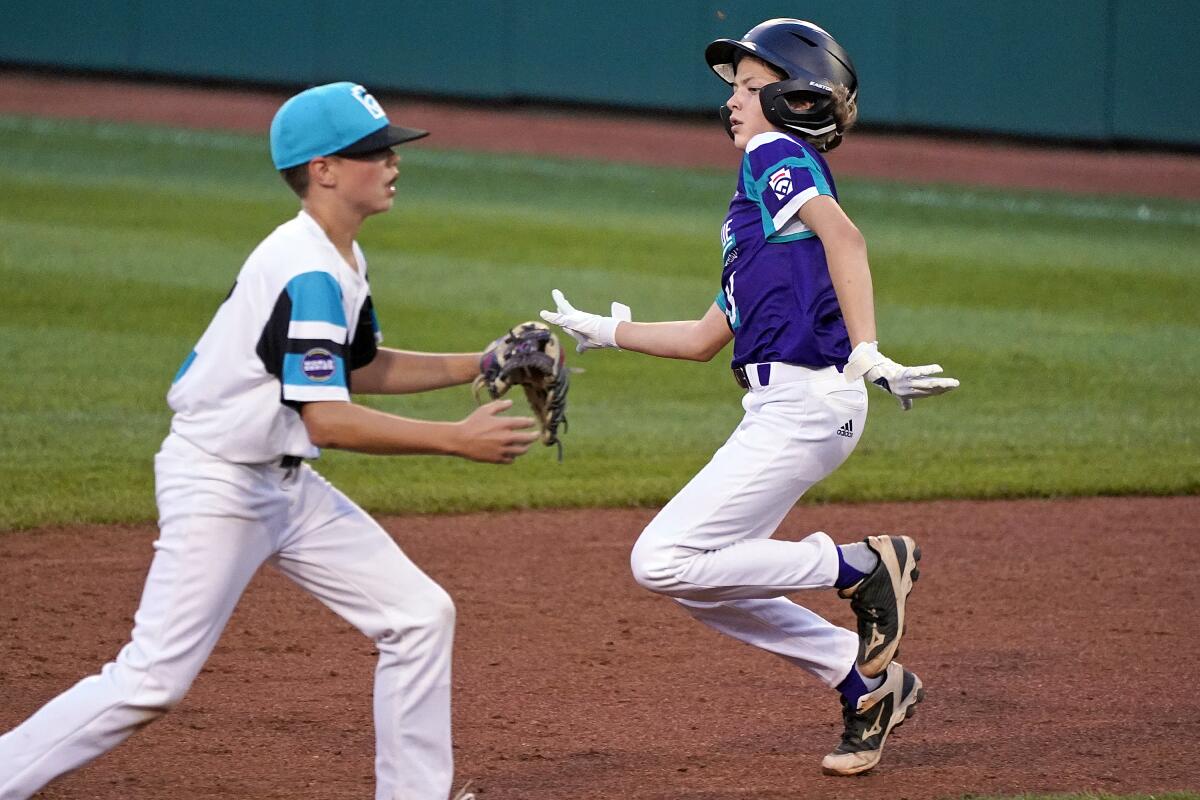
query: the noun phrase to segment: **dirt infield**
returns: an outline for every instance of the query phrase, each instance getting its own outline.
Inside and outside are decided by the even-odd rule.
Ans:
[[[902,659],[924,678],[930,692],[917,717],[890,738],[883,764],[868,776],[850,779],[822,776],[818,761],[838,740],[836,697],[793,666],[709,631],[634,584],[628,573],[628,548],[651,510],[573,511],[390,519],[386,525],[408,553],[457,598],[459,621],[454,667],[456,752],[459,776],[475,778],[485,798],[635,800],[941,798],[968,793],[1087,789],[1114,793],[1198,789],[1196,743],[1200,738],[1200,697],[1187,686],[1199,649],[1193,630],[1200,552],[1195,546],[1200,498],[801,506],[784,521],[782,536],[791,540],[821,528],[844,540],[881,529],[912,531],[926,552]],[[309,798],[359,800],[371,796],[373,743],[370,713],[373,649],[370,643],[271,569],[256,577],[206,669],[181,707],[110,754],[46,789],[44,798]],[[5,616],[0,658],[0,730],[14,725],[55,694],[112,657],[127,636],[156,532],[145,526],[10,533],[0,536],[0,604]],[[849,609],[828,590],[797,597],[836,621],[852,624]]]
[[[488,800],[780,800],[933,799],[980,793],[1085,790],[1122,793],[1199,789],[1200,698],[1189,685],[1200,644],[1192,630],[1200,595],[1200,497],[800,506],[785,520],[780,536],[793,540],[821,528],[843,542],[883,529],[917,535],[926,553],[902,660],[923,677],[930,693],[917,718],[890,738],[884,763],[868,776],[845,780],[820,775],[819,760],[838,740],[840,720],[834,695],[783,661],[722,638],[632,583],[627,550],[653,510],[633,509],[392,518],[383,521],[404,549],[455,597],[460,612],[454,666],[456,755],[460,780],[473,777]],[[371,644],[272,570],[255,578],[212,658],[181,707],[112,753],[48,788],[40,797],[115,800],[226,798],[364,799],[372,795]],[[54,529],[0,534],[0,732],[14,726],[60,691],[113,657],[128,635],[155,533],[152,526]],[[863,136],[834,155],[841,174],[1200,198],[1200,159],[1175,155],[1099,153]],[[489,112],[411,102],[399,118],[435,130],[437,145],[681,164],[730,165],[733,150],[707,126],[558,113]],[[0,73],[0,112],[138,120],[198,127],[263,131],[281,96]],[[851,613],[830,591],[796,598],[845,625]]]

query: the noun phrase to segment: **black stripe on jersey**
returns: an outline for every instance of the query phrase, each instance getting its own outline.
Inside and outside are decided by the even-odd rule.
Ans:
[[[348,362],[347,376],[353,370],[366,366],[373,361],[377,353],[377,345],[375,337],[375,329],[372,321],[373,315],[373,305],[372,298],[368,295],[359,313],[359,317],[352,336]]]
[[[292,304],[287,291],[281,292],[256,345],[256,351],[267,372],[282,382],[283,357],[287,346],[287,334],[290,323]]]

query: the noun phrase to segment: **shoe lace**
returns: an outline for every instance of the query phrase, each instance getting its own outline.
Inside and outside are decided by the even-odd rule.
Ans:
[[[864,744],[859,734],[862,727],[856,710],[845,697],[841,698],[844,727],[841,743],[842,747],[848,749],[858,749]]]

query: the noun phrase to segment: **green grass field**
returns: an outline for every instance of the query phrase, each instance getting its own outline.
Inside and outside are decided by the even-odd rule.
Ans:
[[[1200,425],[1193,393],[1200,373],[1200,204],[842,181],[843,204],[866,234],[871,249],[882,349],[901,363],[939,362],[964,385],[903,415],[888,396],[872,391],[872,421],[853,459],[808,496],[817,501],[1120,494],[1195,493],[1200,487]],[[254,244],[297,210],[295,201],[271,169],[263,137],[0,116],[0,356],[6,366],[0,416],[0,529],[79,521],[153,520],[152,457],[170,421],[163,394]],[[535,317],[557,286],[582,308],[603,310],[614,297],[632,306],[636,320],[691,318],[703,314],[719,286],[719,231],[734,171],[698,171],[413,149],[403,150],[400,198],[392,214],[369,220],[362,235],[387,344],[411,349],[476,350],[515,321]],[[564,463],[543,447],[506,469],[441,458],[381,458],[329,452],[318,463],[324,473],[375,513],[508,508],[663,503],[705,462],[740,418],[739,391],[727,372],[728,351],[707,364],[676,363],[628,353],[599,352],[576,358]],[[369,400],[374,406],[420,418],[460,418],[475,405],[466,387],[417,396]]]

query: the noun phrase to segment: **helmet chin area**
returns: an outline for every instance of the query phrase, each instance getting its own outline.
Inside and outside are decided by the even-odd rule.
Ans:
[[[720,117],[725,131],[732,140],[734,137],[731,124],[732,112],[726,105],[721,105],[719,109]]]

